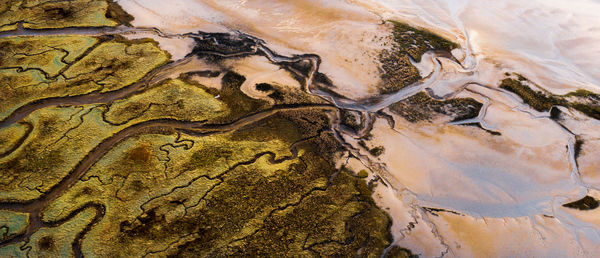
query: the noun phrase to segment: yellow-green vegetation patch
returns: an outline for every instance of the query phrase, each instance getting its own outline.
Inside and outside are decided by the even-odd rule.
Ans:
[[[538,111],[550,111],[552,106],[556,106],[557,105],[572,108],[592,118],[600,120],[600,95],[586,90],[579,90],[563,95],[555,95],[545,90],[541,89],[535,90],[528,86],[531,82],[521,75],[517,75],[518,79],[510,78],[506,78],[501,81],[500,87],[516,94],[528,105]]]
[[[215,178],[237,164],[254,158],[254,154],[269,151],[275,153],[277,157],[290,154],[287,146],[275,141],[266,142],[246,141],[231,141],[227,135],[206,137],[198,137],[154,135],[140,135],[119,144],[85,174],[81,181],[55,202],[46,210],[44,218],[48,220],[56,220],[60,214],[68,213],[77,208],[77,204],[91,201],[105,203],[107,210],[105,219],[97,226],[100,230],[93,230],[88,237],[93,238],[112,239],[118,244],[121,238],[119,221],[135,221],[135,217],[141,214],[143,210],[157,209],[170,220],[175,219],[185,211],[184,206],[191,206],[197,203],[204,193],[222,180]],[[180,235],[174,234],[150,243],[146,240],[130,242],[120,250],[130,250],[130,254],[141,254],[146,248],[165,248]],[[209,153],[217,148],[223,150],[218,154],[229,153],[210,161],[198,160],[197,153]],[[116,251],[113,247],[101,248],[90,248],[99,254]],[[93,244],[94,240],[86,243]],[[161,227],[165,225],[155,225]]]
[[[560,104],[562,100],[551,94],[545,91],[541,90],[535,90],[524,84],[525,80],[518,80],[510,78],[506,78],[501,81],[500,87],[516,94],[522,98],[524,102],[533,108],[538,111],[549,111],[552,106],[555,105]]]
[[[166,251],[167,254],[188,255],[242,255],[287,256],[350,255],[363,248],[365,252],[371,254],[380,253],[389,240],[389,232],[385,228],[389,226],[389,219],[382,211],[371,205],[370,193],[366,184],[345,172],[341,172],[332,167],[330,159],[336,145],[329,140],[330,134],[315,134],[315,129],[319,127],[299,119],[305,114],[310,119],[311,111],[303,114],[290,112],[279,116],[294,122],[298,128],[304,128],[303,133],[318,135],[297,146],[302,150],[297,159],[293,159],[287,168],[274,171],[265,167],[270,165],[259,158],[254,164],[242,166],[229,172],[223,177],[224,181],[193,210],[189,210],[181,225],[183,230],[200,227],[197,238],[180,246],[178,250]],[[161,223],[153,213],[150,222],[132,229],[133,232],[146,235],[147,224]],[[359,231],[377,228],[383,229],[369,232],[368,237]],[[273,134],[285,137],[283,133],[273,130]],[[325,126],[318,119],[314,119],[316,125]],[[328,243],[335,243],[333,247],[324,248]],[[256,131],[261,131],[261,127],[256,127]],[[362,215],[369,218],[364,221]]]
[[[1,119],[4,119],[19,108],[27,104],[44,99],[56,97],[60,97],[80,95],[90,93],[99,90],[102,86],[91,79],[87,78],[83,78],[71,80],[66,80],[62,77],[58,76],[55,80],[43,80],[37,83],[26,85],[16,88],[9,88],[0,95],[0,100],[4,104],[0,106],[0,115]],[[38,76],[33,71],[34,76]]]
[[[84,54],[86,50],[98,44],[98,39],[93,37],[77,36],[48,36],[46,37],[18,37],[0,38],[0,88],[3,94],[0,95],[0,117],[5,117],[20,106],[34,100],[48,97],[69,95],[71,93],[84,93],[97,88],[99,85],[90,84],[91,80],[86,81],[78,80],[68,81],[59,76],[71,63]]]
[[[0,210],[0,240],[3,240],[10,236],[20,233],[24,231],[29,222],[29,215],[25,213],[13,212]]]
[[[82,139],[80,143],[75,136],[69,145],[70,135],[65,133],[71,128],[77,126],[79,120],[74,117],[80,110],[76,108],[52,108],[33,113],[26,121],[34,128],[25,143],[11,155],[0,161],[0,199],[29,200],[41,195],[39,191],[50,188],[64,176],[82,158],[86,151],[84,143],[89,139]],[[94,140],[89,143],[94,145]]]
[[[80,232],[84,231],[87,225],[91,223],[97,215],[96,211],[92,207],[81,210],[75,214],[71,214],[73,218],[56,223],[51,223],[47,227],[43,227],[33,234],[26,244],[18,243],[0,248],[0,253],[4,257],[27,257],[32,255],[36,257],[75,257],[75,251],[73,248],[75,240]]]
[[[459,47],[459,45],[453,42],[443,38],[438,35],[426,30],[413,28],[407,24],[395,21],[391,21],[394,27],[393,32],[394,41],[397,45],[397,49],[410,55],[414,60],[419,61],[421,60],[421,56],[427,51],[432,50],[438,50],[451,51],[451,50]]]
[[[576,90],[575,92],[571,92],[565,95],[565,97],[575,97],[586,98],[590,98],[597,101],[600,100],[600,95],[589,91],[587,90],[579,89],[581,90]]]
[[[357,176],[361,178],[364,178],[368,177],[369,174],[368,173],[365,169],[360,170],[357,174]]]
[[[209,176],[212,177],[222,173],[230,167],[241,160],[247,159],[254,156],[255,154],[268,151],[272,152],[278,156],[290,155],[288,148],[290,148],[278,139],[266,141],[240,140],[235,141],[228,138],[214,137],[205,137],[196,141],[198,145],[191,149],[191,155],[186,163],[182,164],[183,171],[189,170],[204,173]],[[168,174],[176,174],[173,171]]]
[[[567,101],[568,101],[570,106],[575,109],[585,114],[590,117],[595,119],[600,120],[600,95],[586,90],[579,90],[569,93],[564,96]]]
[[[456,98],[440,101],[432,98],[424,92],[420,92],[404,100],[395,103],[389,106],[389,108],[393,113],[398,115],[413,123],[423,121],[428,121],[430,122],[440,117],[444,117],[449,121],[458,121],[477,117],[482,106],[482,104],[471,98]]]
[[[48,190],[66,176],[86,154],[105,139],[132,124],[148,120],[166,118],[197,119],[202,120],[222,115],[224,109],[221,103],[210,95],[193,85],[186,84],[181,81],[173,80],[161,85],[172,88],[159,87],[150,92],[150,101],[165,101],[170,98],[181,97],[184,101],[183,106],[176,103],[181,99],[171,100],[176,104],[170,109],[160,109],[145,113],[133,121],[129,121],[118,126],[105,122],[104,115],[108,107],[97,107],[90,105],[75,107],[51,108],[39,110],[28,116],[27,120],[34,128],[29,139],[36,139],[24,143],[17,152],[9,158],[0,161],[0,168],[3,172],[0,176],[0,198],[5,200],[9,199],[28,200],[39,196],[43,192]],[[8,142],[13,130],[15,126],[6,128]],[[134,95],[132,100],[123,100],[132,103],[140,100],[139,95]],[[173,92],[161,95],[161,99],[154,98],[162,92]],[[235,147],[248,147],[238,143]],[[237,153],[245,153],[243,150]],[[185,161],[192,158],[188,157]]]
[[[46,85],[51,81],[46,79],[43,71],[31,69],[29,70],[23,70],[19,68],[5,68],[0,70],[0,85],[3,91],[13,91],[19,88],[26,87],[32,87],[38,90],[43,90]]]
[[[156,42],[149,40],[127,40],[120,37],[112,38],[100,38],[73,36],[49,36],[51,37],[18,38],[8,41],[0,41],[12,46],[6,49],[0,48],[0,67],[4,67],[0,72],[8,76],[0,80],[8,83],[2,84],[3,92],[0,99],[4,105],[0,105],[0,114],[5,117],[18,108],[30,102],[48,98],[81,95],[96,91],[109,91],[121,89],[138,81],[152,70],[165,63],[170,59],[169,54],[159,49]],[[25,53],[22,57],[14,57],[18,51]],[[39,47],[41,52],[35,49]],[[19,68],[7,68],[16,66]],[[23,68],[24,63],[28,66]]]
[[[383,71],[380,76],[383,84],[378,87],[381,94],[393,93],[405,87],[420,80],[421,78],[418,70],[410,61],[407,55],[401,53],[384,50],[380,56],[380,62],[381,62]]]
[[[369,147],[365,141],[365,140],[362,139],[358,141],[358,144],[366,150],[373,156],[376,157],[380,156],[385,152],[385,148],[382,146],[376,146],[372,148]]]
[[[178,185],[185,185],[190,178],[167,179],[164,175],[164,164],[166,156],[160,149],[162,145],[174,142],[175,137],[160,135],[144,135],[132,138],[115,147],[112,151],[106,154],[104,159],[97,163],[82,179],[48,207],[44,213],[44,219],[53,221],[60,218],[61,214],[67,214],[73,212],[80,205],[87,202],[102,203],[106,208],[106,212],[102,220],[87,234],[83,246],[83,253],[87,256],[106,256],[108,251],[113,251],[115,255],[141,256],[146,248],[153,247],[165,247],[177,238],[163,239],[159,241],[132,243],[128,246],[120,246],[119,222],[123,220],[128,221],[132,220],[143,211],[139,208],[146,202],[150,202],[151,198],[165,194]],[[201,194],[201,184],[199,188],[190,187],[198,192],[189,193],[188,197],[192,199],[195,194]]]
[[[379,60],[382,65],[383,72],[381,74],[382,83],[379,87],[380,93],[391,93],[399,90],[406,86],[416,82],[421,79],[418,69],[411,64],[409,57],[418,62],[423,54],[430,50],[439,50],[450,51],[458,46],[458,45],[435,34],[425,30],[420,30],[403,23],[391,21],[393,25],[392,36],[392,46],[389,50],[385,50],[380,53]]]
[[[169,118],[196,119],[202,120],[218,116],[223,112],[214,112],[218,108],[222,108],[220,102],[199,88],[176,81],[172,81],[166,85],[185,87],[182,89],[173,89],[174,95],[165,94],[161,97],[178,96],[182,98],[181,94],[194,94],[185,96],[188,101],[187,107],[180,108],[176,105],[171,109],[161,109],[146,113],[132,121],[115,126],[105,121],[103,116],[108,107],[98,107],[91,105],[72,107],[48,108],[36,111],[28,116],[27,120],[34,128],[29,138],[34,139],[27,142],[13,155],[8,159],[0,161],[0,168],[3,172],[0,176],[0,198],[26,200],[38,196],[40,192],[46,191],[68,174],[85,155],[105,139],[125,128],[135,123],[156,119]],[[169,91],[169,89],[159,87],[154,93],[159,94],[158,90]],[[248,147],[238,143],[235,147]],[[5,129],[10,131],[12,127]],[[206,138],[207,142],[212,138]],[[134,95],[134,99],[138,96]]]
[[[94,78],[97,83],[103,86],[102,92],[115,90],[122,87],[133,83],[141,79],[147,73],[151,70],[165,63],[170,59],[170,55],[166,52],[161,50],[156,42],[152,40],[126,40],[122,38],[116,38],[116,39],[102,44],[93,50],[87,55],[80,60],[69,67],[63,74],[66,78],[73,79],[84,77]]]
[[[13,152],[18,148],[19,148],[29,135],[32,130],[32,125],[28,123],[17,123],[10,126],[0,129],[0,160],[11,154]]]
[[[414,254],[409,250],[396,245],[392,246],[392,248],[391,246],[385,255],[384,258],[418,258],[419,256]]]
[[[4,172],[0,174],[0,200],[28,200],[38,197],[42,192],[46,192],[67,175],[79,162],[85,155],[102,141],[125,127],[110,126],[102,120],[102,110],[92,105],[80,107],[62,107],[42,109],[31,114],[26,120],[33,128],[31,134],[26,142],[10,156],[0,161],[0,170]]]
[[[112,124],[123,124],[129,121],[142,121],[150,117],[176,118],[180,120],[191,121],[199,121],[223,115],[227,112],[227,107],[213,96],[197,85],[190,84],[176,78],[175,80],[168,80],[153,88],[124,100],[119,100],[110,105],[105,113],[104,119]]]
[[[16,25],[20,23],[24,28],[33,29],[48,29],[74,27],[91,27],[114,26],[121,24],[128,24],[133,18],[127,14],[111,0],[11,0],[7,0],[0,4],[0,31],[16,29]]]
[[[161,256],[168,255],[193,256],[214,255],[303,255],[314,256],[323,255],[380,254],[390,241],[390,220],[374,203],[366,183],[346,171],[339,171],[333,167],[333,154],[341,149],[333,136],[323,128],[329,128],[328,117],[319,111],[286,111],[231,133],[199,137],[184,134],[162,135],[151,134],[135,136],[118,144],[91,168],[79,181],[44,211],[44,220],[53,221],[73,212],[85,202],[102,203],[107,208],[103,219],[88,232],[83,242],[83,253],[88,256],[142,255],[150,253]]]
[[[301,164],[291,169],[280,171],[274,176],[264,177],[251,170],[243,170],[238,173],[232,173],[230,181],[225,181],[223,188],[217,189],[214,197],[207,200],[206,207],[200,209],[199,215],[208,222],[200,238],[181,246],[178,251],[178,255],[185,256],[197,253],[210,256],[218,254],[250,256],[353,256],[362,249],[364,253],[376,257],[389,240],[388,226],[389,220],[385,213],[373,206],[368,189],[365,183],[344,172],[335,172],[324,167],[316,168],[313,154],[305,154],[304,158],[308,164],[304,169]],[[224,214],[228,210],[236,211],[229,220]],[[234,223],[239,220],[246,222],[241,230]],[[216,234],[217,230],[226,233],[216,239],[210,236]],[[275,208],[269,209],[269,202],[280,202]],[[325,176],[330,173],[338,173],[330,179]],[[226,220],[225,225],[218,223],[216,219]],[[209,209],[221,202],[221,207]],[[200,215],[208,212],[211,217]],[[269,212],[264,216],[264,208]],[[220,225],[216,229],[211,225]],[[242,193],[242,198],[235,197]],[[256,224],[257,219],[262,221]]]
[[[85,52],[89,48],[93,46],[98,40],[94,37],[80,36],[45,36],[43,37],[14,37],[0,38],[0,68],[13,68],[18,67],[23,70],[34,69],[40,70],[47,76],[52,77],[57,75],[59,71]]]
[[[267,101],[258,99],[253,99],[242,92],[240,88],[246,79],[244,76],[229,70],[223,77],[221,83],[222,85],[220,90],[213,88],[205,88],[207,92],[218,98],[226,104],[230,112],[222,117],[217,121],[222,122],[229,122],[241,117],[264,110],[271,106]]]
[[[272,98],[275,105],[303,104],[314,103],[319,103],[324,104],[328,102],[314,95],[308,94],[299,88],[295,87],[283,86],[275,84],[260,83],[255,85],[255,88],[260,91],[268,93],[268,97]]]
[[[62,214],[71,212],[78,208],[78,204],[82,204],[86,202],[95,202],[102,203],[106,206],[108,218],[117,214],[133,217],[140,211],[139,206],[145,201],[150,200],[152,194],[160,195],[161,192],[168,192],[173,185],[186,183],[173,180],[169,181],[164,172],[167,155],[161,151],[161,146],[175,141],[175,136],[148,134],[131,138],[114,147],[85,174],[81,177],[80,181],[71,188],[62,196],[50,205],[44,212],[44,219],[51,221],[59,219]]]
[[[346,110],[341,110],[340,113],[340,119],[341,124],[357,132],[364,126],[362,120],[361,115],[360,113],[356,111]]]
[[[263,122],[248,126],[233,133],[231,139],[237,141],[243,141],[250,140],[260,142],[267,142],[275,140],[284,142],[289,145],[302,138],[302,134],[294,124],[287,119],[277,116],[266,118]],[[285,135],[285,137],[281,137],[280,135]]]

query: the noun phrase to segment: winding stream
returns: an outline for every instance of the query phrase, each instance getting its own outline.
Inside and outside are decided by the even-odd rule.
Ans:
[[[465,59],[461,62],[448,52],[438,51],[428,51],[420,62],[431,62],[433,69],[421,80],[394,93],[353,100],[340,94],[332,94],[336,89],[315,80],[315,76],[319,71],[321,59],[318,55],[310,54],[287,56],[280,55],[270,49],[264,41],[240,32],[231,34],[241,40],[253,41],[252,51],[245,50],[231,53],[223,53],[216,51],[200,51],[193,54],[214,55],[229,58],[240,56],[257,55],[265,56],[269,61],[304,79],[302,87],[307,92],[327,100],[331,105],[306,105],[277,107],[247,116],[228,124],[207,124],[207,121],[186,122],[166,119],[152,120],[130,126],[104,140],[85,156],[73,170],[57,184],[37,199],[26,202],[0,202],[0,209],[30,213],[30,222],[24,233],[0,243],[0,247],[16,243],[27,239],[41,228],[58,226],[87,209],[94,209],[96,216],[77,237],[73,244],[76,256],[82,256],[80,244],[85,234],[95,224],[102,219],[105,207],[100,204],[92,203],[86,204],[60,221],[47,222],[41,217],[44,209],[77,182],[83,174],[117,144],[130,137],[144,133],[167,133],[179,132],[200,136],[230,132],[273,115],[278,112],[308,109],[317,109],[333,111],[350,110],[361,112],[365,126],[360,132],[352,133],[340,127],[340,116],[337,112],[333,120],[332,129],[337,139],[356,157],[366,166],[383,178],[395,191],[417,195],[405,189],[390,172],[385,164],[373,159],[346,141],[343,137],[358,138],[367,134],[378,116],[387,116],[390,126],[395,130],[393,117],[386,114],[385,109],[390,105],[426,90],[431,97],[442,100],[451,98],[464,91],[482,96],[485,100],[479,114],[476,118],[449,123],[453,125],[478,123],[485,129],[495,130],[494,126],[487,123],[485,119],[492,98],[475,89],[479,88],[495,91],[521,103],[520,99],[510,92],[487,85],[487,79],[478,73],[479,67],[469,48]],[[22,106],[0,121],[0,128],[4,128],[20,121],[36,110],[55,106],[106,103],[136,94],[160,82],[174,73],[180,72],[178,68],[190,62],[195,56],[191,55],[185,58],[160,67],[148,74],[139,82],[111,92],[95,92],[83,95],[42,99]],[[204,40],[214,38],[212,33],[167,34],[155,28],[140,28],[119,27],[115,28],[75,28],[51,30],[29,30],[21,28],[16,31],[0,32],[0,37],[58,35],[91,35],[153,33],[159,37],[172,38],[190,38]],[[568,147],[568,161],[572,169],[570,173],[574,184],[584,192],[588,189],[597,189],[583,182],[579,173],[575,153],[575,135],[566,127],[555,121],[570,135]],[[289,63],[306,62],[310,64],[310,69],[307,74],[290,68]],[[449,79],[444,77],[444,70],[449,68],[443,64],[451,64],[459,68],[456,75]],[[578,224],[572,219],[562,214],[552,214],[563,221],[567,221],[573,225]],[[465,209],[458,212],[476,216],[481,215]],[[436,94],[440,88],[451,89],[449,93]],[[531,119],[548,119],[549,113],[539,118]],[[14,149],[18,148],[25,140],[21,140]]]

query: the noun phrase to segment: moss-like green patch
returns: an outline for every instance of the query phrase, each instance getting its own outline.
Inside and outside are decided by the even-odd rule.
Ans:
[[[68,169],[76,160],[69,162],[65,160],[63,151],[67,152],[69,150],[61,150],[52,148],[52,141],[59,137],[64,132],[61,132],[62,126],[69,126],[66,122],[71,112],[49,112],[45,115],[40,115],[36,112],[28,121],[33,127],[29,140],[24,143],[12,154],[0,160],[0,199],[4,200],[9,199],[26,200],[34,198],[40,194],[35,188],[39,189],[52,186],[52,182],[56,182]]]
[[[348,171],[335,169],[332,161],[335,154],[342,149],[331,133],[325,132],[330,123],[326,115],[316,111],[283,112],[244,129],[224,135],[199,137],[182,135],[170,143],[176,137],[151,135],[133,138],[119,145],[89,171],[81,182],[77,184],[47,210],[46,217],[50,219],[70,211],[73,203],[88,201],[102,202],[108,206],[106,216],[86,237],[83,243],[84,250],[100,255],[139,254],[153,249],[163,255],[240,255],[244,256],[261,255],[271,256],[286,255],[298,256],[343,255],[379,256],[390,242],[389,217],[373,203],[367,184]],[[289,148],[300,139],[306,139],[296,146],[298,157],[293,158]],[[100,238],[114,243],[109,246],[99,246],[94,243]],[[169,245],[179,239],[187,239],[176,245]]]
[[[562,102],[560,99],[546,92],[540,90],[536,91],[532,89],[528,86],[522,83],[522,81],[510,78],[506,78],[501,81],[500,88],[505,89],[514,93],[518,95],[522,98],[524,102],[533,108],[538,111],[549,111],[552,106],[561,104]]]
[[[371,148],[370,148],[364,140],[360,140],[359,139],[358,144],[365,149],[372,155],[376,157],[377,157],[383,154],[385,150],[383,146],[378,146]]]
[[[593,104],[588,103],[584,104],[585,103],[570,103],[570,106],[575,109],[585,114],[590,117],[595,119],[600,120],[600,104],[597,102]]]
[[[524,83],[530,81],[521,75],[518,75],[518,80],[510,78],[503,79],[501,82],[500,87],[516,94],[523,99],[524,102],[533,108],[538,111],[551,111],[552,106],[558,105],[572,108],[592,118],[600,120],[600,95],[591,92],[586,90],[579,90],[563,95],[555,95],[543,90],[539,90],[535,91]],[[554,110],[554,113],[551,112],[551,117],[558,118],[559,110]]]
[[[170,57],[168,53],[159,49],[156,42],[149,40],[127,40],[121,37],[107,38],[102,37],[98,38],[79,36],[49,36],[45,37],[32,37],[4,38],[0,39],[0,80],[3,93],[0,97],[0,120],[18,108],[28,103],[48,98],[80,95],[96,91],[110,91],[117,90],[134,83],[139,80],[152,70],[168,61]]]
[[[410,63],[409,56],[414,60],[420,61],[423,54],[430,50],[439,50],[450,51],[458,46],[458,45],[426,30],[420,30],[403,23],[392,21],[393,27],[392,36],[393,42],[390,50],[385,50],[380,53],[379,60],[382,65],[383,72],[381,73],[382,85],[379,87],[380,93],[390,93],[395,92],[410,84],[417,82],[421,77],[416,67]]]
[[[24,213],[5,211],[0,210],[0,241],[1,241],[9,237],[20,233],[24,231],[29,222],[29,218],[28,214]]]
[[[261,83],[256,85],[257,90],[269,93],[268,97],[272,98],[275,105],[283,105],[306,104],[314,104],[318,103],[323,104],[327,102],[316,96],[308,94],[300,89],[298,88],[265,83]]]
[[[117,102],[103,109],[90,105],[83,107],[48,108],[37,111],[28,116],[27,121],[33,128],[28,141],[23,143],[11,156],[0,161],[0,168],[3,172],[0,176],[0,199],[31,199],[41,194],[37,190],[44,191],[50,188],[59,181],[91,150],[104,139],[124,128],[133,124],[153,119],[172,118],[184,120],[204,120],[223,115],[227,109],[217,100],[196,86],[185,84],[179,80],[168,81],[154,89],[142,94]],[[29,129],[26,125],[16,124],[0,131],[0,140],[5,138],[8,147],[5,151],[11,151],[15,145],[21,141]],[[148,109],[144,112],[130,108],[129,105],[149,103],[152,101],[157,101],[167,106],[159,109]],[[183,106],[177,105],[182,98],[185,102]],[[111,119],[107,123],[106,116]]]
[[[119,37],[115,37],[114,39],[98,46],[80,60],[69,67],[63,74],[67,78],[71,79],[82,78],[97,78],[92,80],[102,86],[101,91],[111,91],[133,83],[139,80],[147,73],[154,68],[166,63],[170,58],[169,54],[158,47],[158,43],[152,40],[129,40]]]
[[[367,171],[363,169],[364,170],[360,170],[357,175],[360,178],[365,178],[369,176],[367,175],[369,175]]]
[[[237,73],[230,71],[225,74],[222,79],[222,84],[221,91],[213,88],[205,88],[206,91],[216,97],[217,97],[227,105],[229,112],[218,120],[220,122],[225,122],[232,121],[236,119],[250,114],[256,112],[267,109],[270,105],[267,101],[263,100],[253,99],[242,92],[240,88],[246,79],[245,77]],[[191,83],[193,82],[187,81]]]
[[[363,128],[363,122],[362,124],[360,113],[358,112],[347,110],[341,110],[340,113],[340,119],[341,124],[357,132]]]
[[[414,254],[409,250],[405,248],[404,248],[394,245],[389,249],[384,257],[387,258],[418,258],[419,256]]]
[[[31,236],[28,242],[24,244],[20,243],[14,244],[23,248],[16,248],[14,255],[17,257],[27,257],[29,254],[37,257],[76,257],[75,252],[77,251],[73,249],[75,240],[80,232],[84,231],[86,226],[90,224],[96,214],[93,208],[89,208],[81,210],[70,219],[62,223],[55,225],[52,227],[42,228]],[[9,257],[13,257],[8,254],[12,248],[9,246],[2,249],[0,249],[0,253]]]
[[[27,123],[17,123],[5,128],[0,128],[0,160],[15,151],[25,141],[32,129],[31,125]]]
[[[116,101],[110,105],[104,114],[104,120],[112,124],[123,124],[129,122],[134,122],[148,120],[148,118],[174,118],[187,121],[199,121],[221,116],[226,115],[229,111],[226,105],[197,85],[190,84],[178,79],[173,80],[168,80],[142,93],[126,99]]]
[[[590,117],[595,119],[600,120],[600,95],[586,90],[577,90],[577,91],[569,93],[563,96],[569,103],[569,106],[581,112]]]
[[[127,26],[131,26],[131,23],[134,19],[135,18],[123,10],[123,8],[118,4],[112,0],[107,0],[108,4],[107,9],[105,15],[105,17],[118,23],[118,24],[122,24]]]
[[[580,97],[593,99],[597,101],[600,101],[600,95],[594,93],[589,91],[580,89],[581,90],[576,90],[575,92],[571,92],[565,95],[565,97]]]
[[[288,119],[281,117],[281,115],[276,115],[264,120],[263,122],[248,126],[232,133],[232,140],[240,141],[245,140],[250,140],[266,142],[276,139],[281,140],[289,144],[301,139],[302,134],[298,128]],[[282,135],[286,137],[281,137]]]
[[[375,147],[370,149],[369,152],[372,155],[376,157],[377,157],[383,154],[385,150],[383,146],[377,146]]]
[[[61,70],[79,57],[89,48],[93,46],[99,41],[97,38],[84,36],[47,36],[43,37],[9,37],[0,39],[0,68],[20,68],[24,71],[31,69],[39,70],[47,76],[52,77],[56,76]]]
[[[471,98],[457,98],[441,101],[433,99],[424,92],[420,92],[404,100],[395,103],[389,106],[389,108],[393,113],[398,115],[413,123],[423,121],[428,121],[430,122],[444,116],[447,121],[457,121],[475,118],[478,116],[479,112],[483,105],[477,101]]]
[[[451,51],[451,50],[459,47],[459,45],[455,43],[443,38],[438,35],[423,29],[417,29],[401,22],[391,21],[394,26],[393,33],[394,39],[400,50],[409,54],[414,60],[419,61],[421,60],[421,56],[427,51],[432,50],[438,50]]]
[[[114,26],[121,24],[127,24],[134,19],[125,12],[115,3],[111,0],[64,0],[60,1],[40,0],[34,1],[12,0],[0,2],[0,31],[12,30],[17,28],[16,24],[21,23],[24,28],[35,29],[46,29],[76,27],[91,27]]]

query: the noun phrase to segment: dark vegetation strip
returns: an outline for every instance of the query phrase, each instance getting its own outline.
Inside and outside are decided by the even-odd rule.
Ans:
[[[420,92],[404,100],[395,103],[389,106],[390,111],[404,118],[408,121],[413,123],[423,121],[431,121],[439,115],[442,115],[450,117],[452,122],[476,118],[478,116],[483,104],[471,98],[456,98],[445,100],[437,100],[432,98],[424,92]]]
[[[500,88],[507,90],[519,96],[523,101],[525,103],[534,109],[541,112],[551,111],[553,106],[562,106],[575,109],[589,117],[600,120],[600,95],[584,90],[579,90],[563,95],[555,95],[543,90],[535,90],[524,84],[528,80],[520,75],[518,79],[508,78],[501,80]],[[551,113],[551,117],[558,117],[557,110]]]
[[[599,201],[594,198],[590,196],[586,196],[581,199],[576,201],[564,204],[563,203],[563,207],[574,209],[583,210],[593,210],[599,207],[600,205]]]

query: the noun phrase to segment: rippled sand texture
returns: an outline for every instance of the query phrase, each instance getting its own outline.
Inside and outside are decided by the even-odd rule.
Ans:
[[[394,220],[395,242],[423,256],[592,256],[600,251],[599,221],[595,219],[598,209],[579,210],[562,206],[587,196],[598,196],[598,183],[600,123],[573,108],[560,107],[559,117],[551,116],[550,110],[533,108],[525,95],[498,86],[508,76],[532,89],[547,90],[550,95],[561,96],[579,89],[600,92],[600,4],[590,1],[410,1],[400,0],[366,1],[181,1],[175,2],[121,0],[120,4],[135,17],[134,26],[158,27],[173,34],[200,30],[228,32],[238,30],[264,40],[273,51],[286,55],[311,53],[321,56],[320,71],[329,77],[335,86],[334,91],[353,100],[340,103],[357,110],[380,111],[393,117],[394,125],[379,115],[368,139],[360,139],[348,134],[341,136],[355,147],[362,162],[352,157],[346,165],[369,169],[386,180],[388,188],[379,183],[375,195],[380,205],[388,208]],[[375,100],[381,80],[378,53],[390,48],[391,24],[382,22],[390,18],[435,32],[461,45],[453,52],[455,59],[427,53],[415,65],[424,79],[400,92]],[[406,109],[393,110],[392,104],[412,96],[422,90],[438,98],[471,98],[482,104],[480,114],[462,122],[436,115],[422,120],[407,119]],[[286,84],[275,71],[264,67],[255,59],[244,65],[254,78]],[[374,146],[383,146],[384,153],[367,153]],[[598,99],[590,98],[588,104],[598,104]]]

